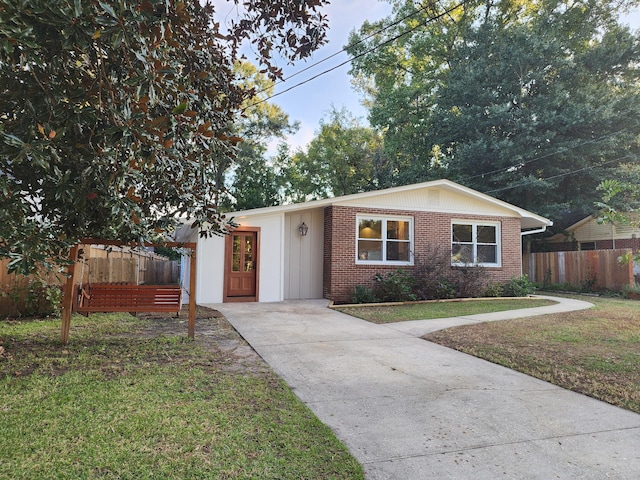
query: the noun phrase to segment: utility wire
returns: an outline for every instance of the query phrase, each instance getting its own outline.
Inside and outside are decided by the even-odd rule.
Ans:
[[[545,181],[562,177],[570,175],[584,171],[589,170],[593,168],[593,166],[589,166],[559,174],[540,179],[530,180],[513,185],[508,186],[500,188],[489,190],[482,193],[488,194],[525,186],[533,184],[541,181]],[[626,154],[628,155],[604,162],[598,166],[602,166],[616,162],[619,162],[628,158],[634,157],[630,154]]]
[[[524,166],[539,160],[547,158],[587,145],[597,143],[610,137],[618,135],[629,130],[629,127],[617,131],[606,134],[594,139],[587,140],[581,143],[569,147],[565,147],[553,152],[548,153],[532,159],[526,160],[515,165],[510,166],[466,177],[460,179],[461,181],[465,181],[492,175],[496,173],[505,173],[512,169],[525,167]]]
[[[470,0],[464,0],[454,6],[399,34],[335,66],[321,72],[280,92],[274,94],[249,105],[245,109],[251,108],[308,83],[353,61],[403,37],[424,26],[452,13],[452,12],[465,5]],[[572,150],[576,148],[602,141],[608,138],[626,132],[628,128],[604,135],[600,137],[586,141],[570,147],[566,147],[545,155],[521,162],[517,165],[502,168],[468,177],[462,178],[460,181],[464,181],[495,174],[505,172],[512,168],[522,167],[533,162]],[[533,184],[537,182],[550,180],[563,177],[588,170],[594,167],[589,166],[544,178],[522,182],[517,184],[486,191],[484,193],[489,194]],[[425,5],[408,15],[380,29],[351,46],[356,46],[412,17],[425,10],[430,5]],[[295,77],[346,51],[346,47],[339,51],[309,66],[274,84],[274,86],[286,82]],[[602,166],[621,161],[632,157],[632,155],[627,155],[599,164]],[[256,95],[264,92],[267,89],[259,91]]]
[[[426,4],[409,14],[381,28],[355,43],[349,46],[352,47],[357,46],[378,35],[425,10],[431,5]],[[341,54],[346,52],[346,47],[343,47],[342,49],[308,66],[284,79],[278,81],[273,84],[272,87],[266,88],[256,92],[256,96],[266,91],[271,88],[291,80],[293,78],[327,61]]]
[[[303,85],[312,81],[353,61],[403,37],[416,30],[447,15],[466,4],[470,0],[463,0],[463,1],[443,12],[435,16],[428,19],[424,22],[420,23],[414,27],[399,34],[351,58],[335,66],[325,70],[317,74],[282,91],[260,100],[245,107],[245,110],[249,108],[254,107],[271,99],[288,92]]]

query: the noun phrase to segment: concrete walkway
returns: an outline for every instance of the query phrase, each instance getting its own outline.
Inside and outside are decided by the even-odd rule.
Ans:
[[[452,325],[525,316],[535,313],[529,310],[462,318],[377,325],[328,309],[326,300],[271,303],[246,303],[209,305],[222,312],[239,332],[325,424],[331,427],[364,467],[367,479],[545,479],[640,479],[640,415],[624,410],[456,351],[416,338],[430,331]],[[563,301],[560,305],[535,309],[537,314],[590,307],[586,302],[570,303]]]

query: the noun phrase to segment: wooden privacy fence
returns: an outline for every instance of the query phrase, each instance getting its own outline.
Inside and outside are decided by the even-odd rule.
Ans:
[[[561,284],[565,283],[579,285],[585,282],[591,282],[594,288],[607,289],[616,291],[620,290],[626,285],[632,285],[634,281],[632,262],[625,264],[618,261],[621,256],[631,253],[631,249],[616,249],[611,250],[577,251],[532,253],[523,255],[523,273],[528,275],[529,279],[537,283]]]
[[[11,316],[43,314],[48,314],[52,312],[51,302],[47,300],[45,291],[41,282],[35,277],[16,274],[8,274],[7,269],[10,259],[0,259],[0,318]],[[65,278],[63,274],[56,275],[52,273],[45,275],[41,280],[50,285],[59,285],[61,289]]]
[[[169,260],[152,252],[115,247],[103,248],[95,246],[84,245],[82,257],[84,260],[79,261],[78,269],[81,273],[82,278],[78,277],[83,283],[118,283],[141,284],[178,284],[180,277],[180,262]]]
[[[180,271],[180,262],[143,257],[121,258],[114,258],[90,258],[79,266],[79,270],[86,270],[82,273],[83,283],[117,283],[162,285],[179,283]]]

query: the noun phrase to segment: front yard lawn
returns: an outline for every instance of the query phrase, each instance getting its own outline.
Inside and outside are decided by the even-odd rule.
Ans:
[[[339,311],[377,324],[405,321],[456,317],[476,314],[552,305],[557,303],[546,299],[526,298],[501,299],[477,299],[461,301],[438,301],[387,306],[382,305],[362,306],[334,307]]]
[[[0,321],[0,479],[60,478],[231,479],[363,479],[362,468],[335,436],[250,349],[224,319],[208,315],[206,309],[199,309],[195,343],[186,339],[186,319],[135,317],[124,314],[93,314],[89,319],[73,317],[69,346],[59,345],[60,319]]]
[[[423,337],[428,340],[490,361],[627,409],[640,413],[640,301],[590,297],[586,299],[595,304],[595,308],[576,312],[462,326],[435,332]]]

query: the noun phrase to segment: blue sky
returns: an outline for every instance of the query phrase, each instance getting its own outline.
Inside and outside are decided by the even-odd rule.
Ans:
[[[287,141],[293,147],[303,147],[312,140],[322,118],[326,117],[333,104],[338,109],[344,107],[366,124],[366,110],[362,107],[359,94],[353,90],[348,73],[351,65],[347,64],[308,83],[272,99],[290,116],[291,121],[300,121],[300,130]],[[371,22],[381,19],[391,14],[391,6],[384,1],[372,0],[335,0],[324,10],[329,20],[328,44],[314,53],[313,57],[305,62],[298,62],[292,67],[285,67],[285,77],[295,73],[341,50],[346,43],[350,32],[358,28],[367,20]],[[349,58],[344,52],[276,87],[276,93],[341,63]]]
[[[326,117],[332,105],[339,109],[344,107],[366,124],[366,110],[362,107],[360,95],[353,90],[348,73],[349,65],[347,64],[312,81],[274,98],[272,102],[277,104],[289,115],[291,120],[300,122],[300,130],[286,140],[292,148],[303,148],[312,140],[321,120]],[[285,78],[341,50],[346,43],[350,32],[358,28],[366,21],[376,21],[391,14],[391,6],[383,0],[334,0],[324,11],[328,18],[330,29],[328,33],[328,44],[324,46],[305,62],[301,61],[292,66],[280,65],[284,68]],[[277,93],[345,61],[348,57],[343,53],[317,66],[276,87]],[[640,29],[640,8],[630,14],[622,17],[622,21],[635,29]],[[222,5],[218,12],[228,11],[230,7]],[[214,3],[225,5],[223,1],[218,0]]]
[[[287,141],[293,148],[306,146],[312,139],[321,119],[326,116],[332,105],[339,109],[343,106],[366,123],[366,110],[361,106],[358,94],[352,89],[348,73],[350,66],[347,64],[304,85],[274,98],[272,102],[279,105],[289,115],[291,120],[300,122],[300,129],[296,134],[289,137]],[[360,27],[366,20],[375,21],[391,14],[391,5],[383,0],[332,0],[332,3],[322,10],[327,15],[329,24],[328,43],[314,53],[312,58],[298,62],[293,66],[287,66],[284,62],[280,65],[285,73],[285,78],[341,50],[346,43],[350,32]],[[276,93],[345,61],[348,57],[343,53],[277,86]],[[224,0],[214,0],[218,13],[218,17],[223,23],[226,15],[234,15],[235,7]]]

